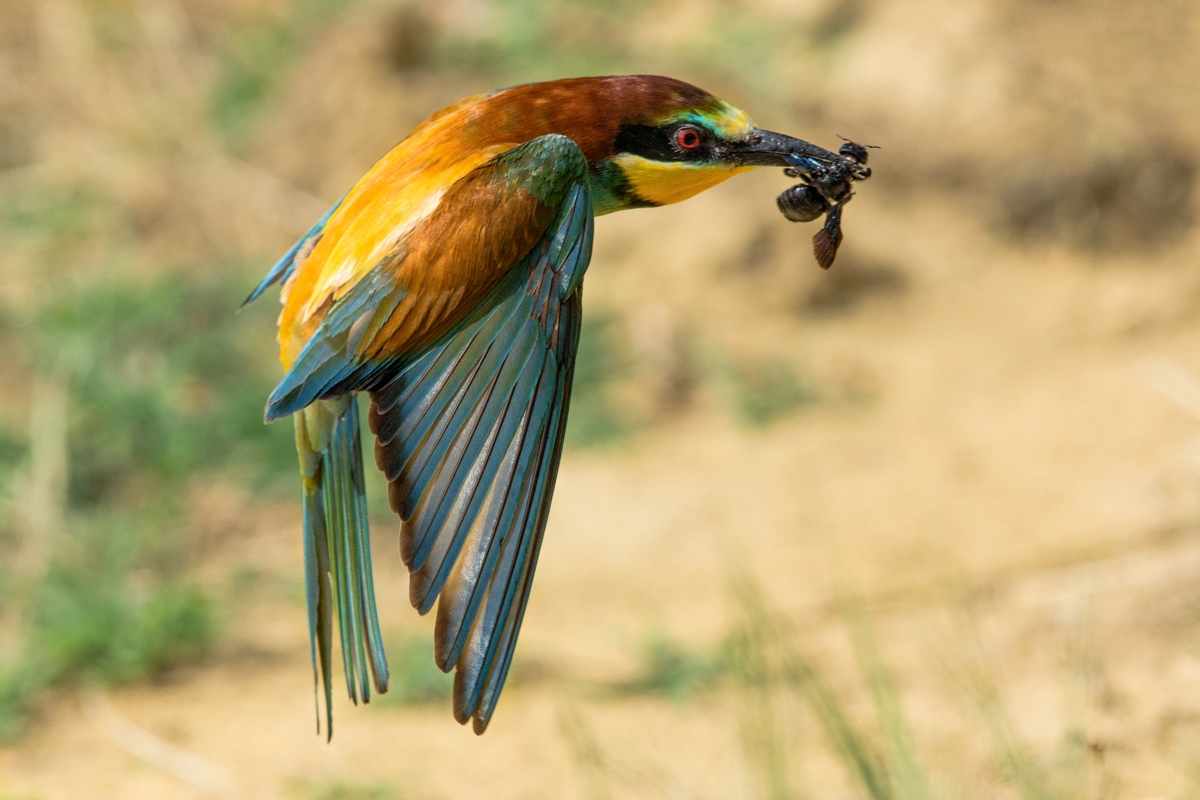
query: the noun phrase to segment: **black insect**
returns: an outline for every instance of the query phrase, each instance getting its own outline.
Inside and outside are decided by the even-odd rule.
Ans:
[[[826,217],[823,227],[813,238],[814,255],[821,269],[828,269],[834,261],[842,239],[841,220],[843,206],[853,197],[852,182],[870,178],[871,172],[867,165],[869,148],[846,139],[837,155],[829,152],[826,158],[805,158],[783,171],[790,177],[799,178],[802,182],[789,188],[778,196],[777,203],[782,214],[793,222],[810,222],[825,213]]]
[[[805,184],[798,184],[788,188],[778,196],[777,201],[780,210],[787,219],[796,222],[810,222],[828,211],[830,207],[829,201],[813,186]]]
[[[865,166],[868,161],[868,146],[858,144],[849,140],[845,140],[843,144],[839,149],[840,154],[852,159],[860,165]]]

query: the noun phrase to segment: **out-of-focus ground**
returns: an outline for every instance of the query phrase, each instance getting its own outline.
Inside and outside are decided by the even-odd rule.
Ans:
[[[647,641],[698,655],[715,651],[736,615],[730,582],[750,574],[851,709],[871,729],[872,710],[840,609],[854,595],[873,624],[935,797],[1189,798],[1200,793],[1200,235],[1195,180],[1200,158],[1200,13],[1192,2],[872,0],[538,4],[457,0],[419,5],[213,0],[29,0],[0,8],[0,187],[6,206],[0,291],[7,350],[0,350],[0,457],[6,458],[3,544],[10,586],[29,586],[87,514],[137,514],[168,486],[174,504],[142,526],[182,538],[169,569],[210,597],[216,630],[202,656],[93,681],[62,675],[37,695],[0,753],[0,798],[344,798],[775,797],[755,782],[737,693],[725,688],[629,691],[647,668]],[[659,71],[694,81],[749,110],[759,124],[833,147],[841,134],[872,145],[874,175],[845,212],[843,252],[827,274],[812,262],[809,226],[788,224],[773,205],[788,179],[769,170],[738,178],[684,204],[599,219],[585,302],[606,363],[574,422],[512,678],[488,733],[479,739],[452,721],[448,700],[336,705],[333,744],[315,736],[301,581],[298,504],[288,479],[250,479],[218,452],[181,476],[134,479],[102,502],[54,483],[77,479],[52,413],[77,414],[72,368],[52,367],[57,345],[32,346],[58,298],[113,280],[133,295],[169,275],[248,288],[285,247],[416,122],[457,97],[512,82],[600,71]],[[377,587],[384,625],[403,650],[431,634],[409,605],[392,518],[375,519]],[[812,720],[799,719],[789,741],[794,797],[855,797],[851,780]],[[1061,793],[1038,796],[997,754],[997,714],[962,674],[985,670],[1013,727]],[[251,308],[236,328],[265,396],[277,374],[270,358],[273,308]],[[14,662],[29,618],[16,589],[0,593],[0,643]],[[223,369],[220,341],[211,380],[178,402],[203,408]],[[289,431],[265,443],[290,460]],[[259,410],[251,398],[238,418],[249,431]],[[92,197],[83,213],[60,198]]]

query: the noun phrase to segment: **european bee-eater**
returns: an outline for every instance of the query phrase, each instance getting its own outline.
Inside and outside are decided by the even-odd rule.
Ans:
[[[756,128],[742,111],[685,82],[653,75],[556,80],[470,97],[436,112],[389,152],[275,264],[247,302],[278,281],[283,285],[279,337],[285,375],[268,400],[266,420],[293,414],[303,485],[303,522],[309,625],[315,680],[323,687],[327,735],[331,735],[332,619],[336,615],[350,699],[385,691],[389,681],[374,597],[356,392],[368,392],[377,466],[387,475],[390,505],[400,515],[400,553],[410,572],[410,601],[424,615],[437,603],[434,658],[443,672],[455,668],[454,718],[484,732],[505,681],[528,599],[559,464],[580,330],[582,281],[590,259],[595,215],[679,202],[754,166],[789,167],[794,175],[832,170],[861,176],[852,160],[803,141]]]

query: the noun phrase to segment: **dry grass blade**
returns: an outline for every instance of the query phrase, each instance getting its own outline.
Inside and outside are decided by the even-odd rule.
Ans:
[[[54,546],[55,538],[62,533],[65,522],[69,460],[67,445],[67,388],[63,379],[56,377],[40,377],[34,380],[31,407],[30,460],[27,489],[24,493],[24,512],[27,534],[21,557],[21,571],[32,576],[38,576],[44,569]]]
[[[895,797],[885,760],[814,664],[797,650],[794,640],[776,615],[770,611],[756,582],[743,575],[734,582],[733,590],[743,621],[737,636],[743,643],[739,650],[743,679],[757,694],[755,721],[749,725],[748,748],[773,799],[797,796],[789,786],[789,756],[775,732],[774,706],[769,699],[773,687],[785,687],[806,701],[846,770],[871,800],[890,800]]]
[[[92,724],[105,738],[124,751],[156,767],[205,792],[222,793],[233,788],[233,778],[224,770],[167,742],[133,723],[115,709],[106,695],[101,692],[82,693],[81,700],[84,713]]]
[[[875,711],[883,736],[884,755],[890,768],[892,786],[895,797],[901,800],[931,800],[932,796],[927,778],[918,761],[909,724],[902,707],[900,695],[890,670],[880,654],[874,629],[862,608],[857,603],[851,603],[847,615],[857,661],[871,690]]]
[[[951,669],[991,741],[994,758],[1005,780],[1015,788],[1023,800],[1060,800],[1060,794],[1055,791],[1034,750],[1018,729],[1003,698],[996,670],[997,659],[990,656],[970,604],[964,601],[957,606],[959,629],[956,639],[956,654],[960,660]]]
[[[574,761],[583,775],[587,800],[611,800],[613,793],[611,772],[608,755],[604,751],[594,731],[577,706],[569,702],[560,703],[558,711],[558,723],[562,736],[569,746]]]

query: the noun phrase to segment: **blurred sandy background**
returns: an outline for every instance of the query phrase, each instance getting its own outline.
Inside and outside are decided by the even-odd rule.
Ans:
[[[1195,184],[1200,157],[1200,10],[1190,0],[831,0],[530,2],[526,0],[6,0],[0,8],[0,799],[40,798],[512,798],[1192,798],[1200,795],[1200,248]],[[431,622],[412,611],[385,502],[374,519],[376,579],[396,688],[380,703],[338,706],[333,744],[314,735],[291,428],[260,425],[263,401],[280,374],[273,354],[275,294],[234,313],[268,265],[385,151],[434,110],[464,95],[533,79],[653,71],[693,81],[749,111],[758,124],[835,148],[840,134],[871,145],[874,174],[845,213],[843,250],[828,274],[813,264],[810,226],[788,224],[774,207],[787,178],[761,169],[678,206],[602,217],[587,283],[585,336],[567,454],[513,673],[490,730],[480,739],[451,720],[446,684],[431,666]],[[865,790],[857,747],[875,747],[883,788]],[[800,687],[779,664],[799,659],[820,678]],[[838,748],[837,730],[857,730],[856,746]]]

